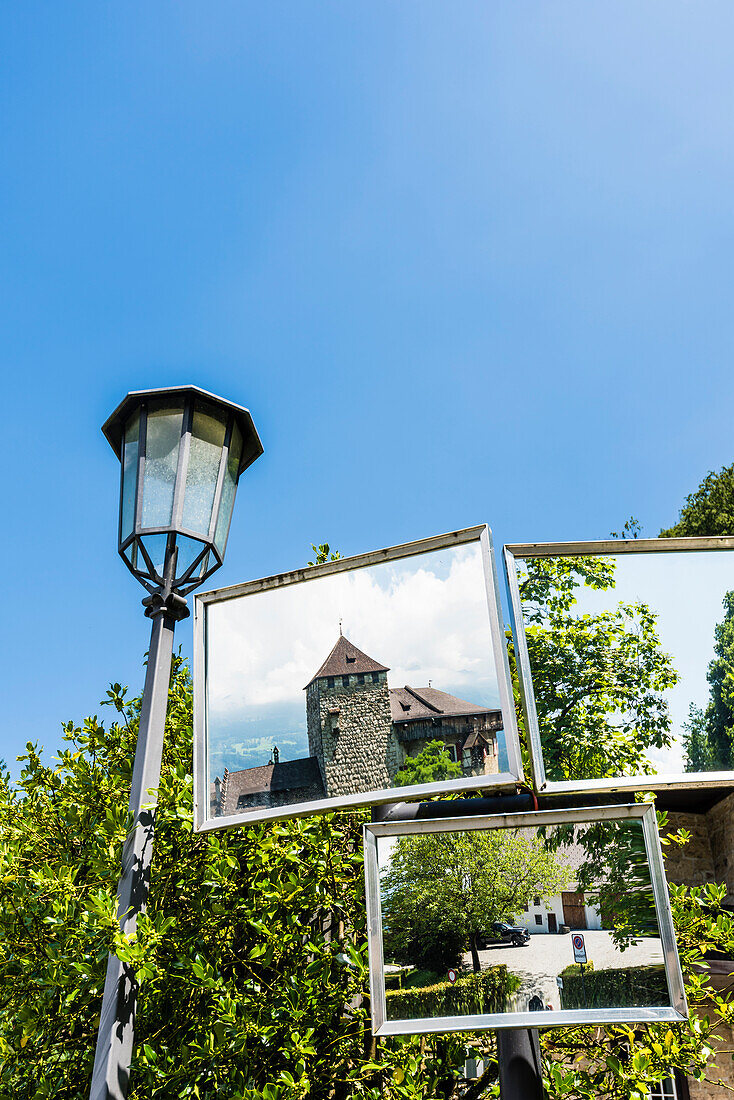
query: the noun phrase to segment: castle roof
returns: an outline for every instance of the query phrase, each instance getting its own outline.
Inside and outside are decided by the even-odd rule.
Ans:
[[[230,812],[237,806],[240,795],[261,794],[306,788],[315,788],[307,797],[312,798],[323,797],[323,789],[321,775],[317,760],[314,756],[294,760],[268,764],[239,771],[229,772],[223,785],[223,813]]]
[[[407,686],[401,688],[389,689],[392,722],[400,723],[448,717],[461,717],[478,716],[494,713],[500,714],[498,708],[489,708],[476,705],[450,694],[431,687],[415,689]]]
[[[313,682],[324,677],[389,671],[388,667],[377,662],[355,646],[345,637],[340,635],[335,645],[320,668],[306,686],[310,686]]]

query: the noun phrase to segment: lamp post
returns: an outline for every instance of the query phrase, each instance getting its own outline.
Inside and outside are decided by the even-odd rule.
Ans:
[[[132,934],[147,902],[153,846],[157,789],[159,782],[175,623],[189,615],[186,596],[222,565],[238,481],[242,472],[264,452],[250,412],[192,386],[129,393],[101,429],[121,461],[119,554],[149,594],[143,601],[146,616],[153,620],[130,795],[131,828],[124,845],[117,897],[121,932]],[[114,955],[109,955],[89,1100],[126,1100],[133,1045],[137,990],[134,972]]]

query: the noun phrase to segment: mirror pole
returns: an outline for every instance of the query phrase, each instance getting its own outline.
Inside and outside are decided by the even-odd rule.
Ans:
[[[498,1029],[497,1034],[497,1043],[500,1091],[501,1100],[543,1100],[544,1094],[543,1090],[539,1038],[538,1029]]]
[[[497,1044],[501,1100],[543,1100],[542,1069],[540,1053],[539,1034],[538,1029],[497,1029]],[[416,803],[389,803],[372,807],[371,818],[372,822],[422,819],[471,814],[503,813],[537,808],[537,802],[530,791],[512,795],[500,795],[495,797]]]

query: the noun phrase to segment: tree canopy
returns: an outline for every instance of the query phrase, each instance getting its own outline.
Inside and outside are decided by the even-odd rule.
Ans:
[[[578,614],[575,609],[581,586],[603,591],[613,590],[615,562],[607,557],[532,558],[523,562],[520,589],[539,725],[547,774],[550,779],[578,779],[651,772],[647,750],[669,746],[673,737],[665,692],[679,680],[668,654],[661,648],[654,614],[645,603],[618,603],[613,609],[593,614]]]
[[[724,618],[715,628],[714,656],[709,664],[707,678],[710,688],[709,701],[705,709],[691,706],[684,741],[686,753],[686,771],[724,770],[734,769],[734,591],[728,591],[724,599]]]
[[[463,773],[461,765],[452,760],[443,742],[437,739],[427,743],[421,751],[414,756],[408,757],[396,774],[394,780],[394,786],[404,786],[434,782],[438,782],[461,777]]]
[[[696,537],[734,535],[734,463],[716,472],[709,472],[695,491],[688,495],[680,512],[678,521],[668,529],[661,530],[660,537]]]
[[[547,899],[563,890],[570,881],[570,874],[559,853],[551,852],[540,840],[511,830],[494,829],[485,831],[434,833],[399,838],[391,854],[389,866],[382,876],[383,914],[386,931],[386,949],[402,962],[416,962],[415,955],[427,937],[438,946],[447,935],[453,945],[457,933],[460,946],[471,949],[474,972],[481,970],[476,938],[496,920],[514,921],[535,894]]]
[[[172,674],[158,805],[150,905],[133,938],[121,937],[114,907],[141,701],[114,684],[107,695],[116,719],[105,726],[96,716],[65,726],[63,749],[49,766],[30,744],[19,784],[0,774],[0,1100],[77,1100],[88,1093],[108,950],[113,949],[132,963],[141,985],[129,1100],[352,1100],[469,1100],[498,1095],[494,1034],[374,1038],[370,1034],[361,832],[366,813],[342,813],[203,834],[192,833],[192,693],[188,669],[177,659]],[[638,1100],[675,1066],[701,1079],[717,1044],[713,1029],[733,1020],[729,1000],[714,990],[702,962],[704,951],[734,952],[734,922],[722,907],[725,886],[671,887],[671,899],[692,1017],[681,1025],[559,1029],[542,1033],[545,1087],[552,1098]],[[476,1082],[463,1080],[466,1044],[488,1063]],[[548,599],[573,597],[574,578],[557,578],[551,586],[540,576]]]

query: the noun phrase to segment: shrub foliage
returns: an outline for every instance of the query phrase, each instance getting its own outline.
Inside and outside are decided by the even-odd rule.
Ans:
[[[447,981],[425,987],[386,991],[388,1019],[421,1019],[442,1016],[469,1015],[505,1011],[507,995],[518,985],[518,980],[514,975],[510,975],[506,966],[502,964],[490,968],[479,973],[457,978],[455,984]]]

